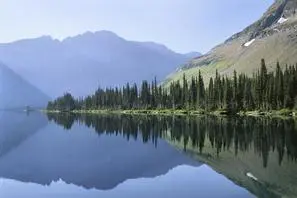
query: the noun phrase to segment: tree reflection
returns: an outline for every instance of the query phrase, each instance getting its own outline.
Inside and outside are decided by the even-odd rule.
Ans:
[[[104,115],[88,115],[66,114],[48,114],[48,118],[66,129],[71,129],[74,123],[82,124],[94,129],[98,135],[104,134],[109,135],[121,135],[128,140],[141,137],[144,143],[151,142],[157,146],[158,138],[164,138],[171,141],[181,142],[185,151],[189,148],[198,148],[200,153],[203,154],[203,149],[208,141],[215,150],[218,157],[222,151],[231,150],[235,152],[235,157],[240,152],[245,152],[254,149],[255,154],[259,156],[263,159],[263,167],[267,167],[270,151],[277,151],[279,164],[281,165],[285,154],[291,160],[297,161],[297,125],[295,120],[291,119],[264,118],[246,117],[218,117],[212,116],[194,117],[172,116],[153,116],[113,115],[108,114]]]

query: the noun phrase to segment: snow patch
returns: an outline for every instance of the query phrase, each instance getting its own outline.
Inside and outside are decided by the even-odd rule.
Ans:
[[[278,21],[278,23],[282,24],[283,23],[287,21],[289,19],[287,19],[283,17],[281,17]]]
[[[178,72],[182,71],[182,68],[176,68],[176,72]]]
[[[251,45],[256,39],[253,39],[249,41],[244,44],[245,47],[247,47]]]
[[[257,179],[252,173],[248,172],[247,174],[246,172],[246,176],[256,181],[258,181],[258,177]]]

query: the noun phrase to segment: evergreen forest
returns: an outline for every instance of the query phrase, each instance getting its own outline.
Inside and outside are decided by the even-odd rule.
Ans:
[[[184,75],[182,81],[176,81],[165,87],[158,84],[156,78],[151,82],[143,81],[139,88],[136,83],[132,84],[128,83],[122,87],[104,88],[106,89],[98,88],[95,93],[83,98],[74,98],[70,93],[66,93],[55,100],[48,103],[47,110],[66,111],[81,110],[147,110],[170,109],[193,110],[203,110],[208,111],[223,110],[229,113],[243,111],[260,110],[264,111],[297,108],[297,65],[286,66],[283,71],[278,63],[273,71],[268,71],[264,58],[262,59],[260,69],[252,75],[238,74],[235,70],[232,77],[222,76],[217,71],[214,78],[210,78],[207,86],[200,71],[198,75],[189,79]]]

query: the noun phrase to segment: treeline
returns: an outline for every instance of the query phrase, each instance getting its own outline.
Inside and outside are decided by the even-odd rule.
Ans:
[[[205,110],[225,110],[228,112],[237,112],[241,110],[274,110],[286,108],[292,109],[297,107],[297,65],[293,66],[287,66],[283,71],[277,62],[276,69],[272,72],[268,72],[264,59],[261,59],[261,69],[251,76],[243,74],[238,74],[234,71],[233,77],[222,76],[217,72],[215,78],[210,78],[208,86],[205,86],[201,73],[199,72],[198,76],[187,79],[184,74],[182,81],[178,81],[172,82],[167,88],[158,85],[156,79],[151,82],[143,81],[140,88],[135,84],[131,85],[127,84],[121,88],[118,87],[105,89],[99,88],[94,94],[84,98],[75,99],[68,93],[52,102],[48,103],[47,110],[57,110],[64,111],[81,110],[120,109],[126,110],[133,109],[168,109]]]
[[[201,153],[209,152],[208,141],[211,145],[212,150],[218,156],[225,151],[230,151],[236,155],[252,150],[263,159],[263,166],[267,167],[271,151],[277,152],[278,160],[280,165],[284,159],[297,161],[297,135],[296,131],[297,123],[294,119],[275,119],[251,117],[244,118],[207,116],[197,117],[169,116],[141,116],[110,114],[103,115],[83,114],[64,114],[48,113],[48,118],[68,130],[76,123],[94,129],[98,135],[118,135],[128,139],[141,139],[145,143],[153,143],[157,148],[159,139],[166,139],[170,141],[179,143],[185,151],[194,149]]]

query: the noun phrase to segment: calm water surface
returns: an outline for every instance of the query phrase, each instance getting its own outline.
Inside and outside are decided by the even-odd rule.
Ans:
[[[0,197],[28,197],[32,198],[47,197],[69,198],[76,197],[164,197],[224,197],[228,198],[237,197],[297,197],[297,123],[293,120],[254,118],[180,117],[132,116],[106,115],[94,116],[63,115],[53,114],[45,115],[38,113],[0,112]]]

